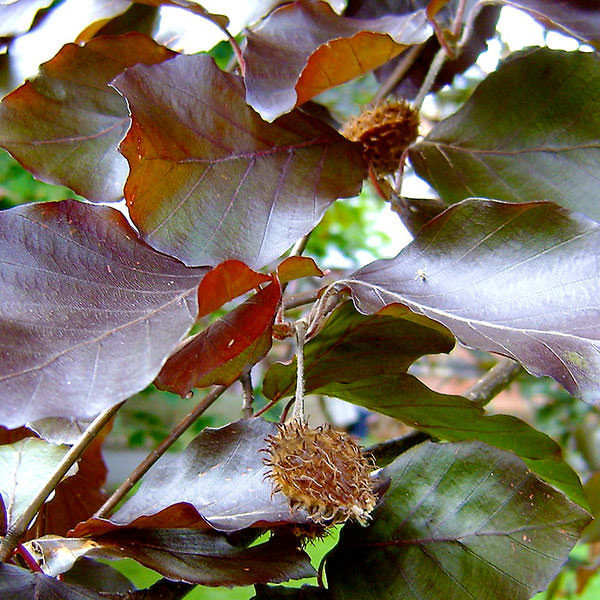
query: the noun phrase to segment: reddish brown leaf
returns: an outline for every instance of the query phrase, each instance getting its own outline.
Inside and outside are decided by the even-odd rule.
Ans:
[[[212,528],[224,532],[238,531],[250,527],[274,526],[292,523],[306,523],[308,518],[304,512],[290,513],[288,499],[280,493],[272,494],[272,485],[265,477],[267,469],[263,462],[265,438],[276,431],[276,424],[256,418],[236,422],[218,429],[206,428],[190,444],[182,454],[167,454],[160,458],[144,478],[137,493],[124,503],[110,519],[93,518],[78,525],[73,532],[74,536],[96,536],[112,530],[128,527],[146,528],[175,527],[202,529]]]
[[[70,201],[20,206],[0,212],[0,359],[0,423],[11,428],[51,416],[85,420],[93,417],[148,385],[156,376],[166,359],[195,321],[197,308],[197,287],[207,269],[188,269],[178,262],[156,252],[140,241],[122,214],[112,208]]]
[[[198,318],[205,316],[216,310],[229,301],[268,281],[271,281],[271,277],[253,270],[240,261],[230,260],[222,263],[207,273],[198,289]]]
[[[272,283],[202,332],[193,337],[177,352],[169,358],[156,380],[157,387],[185,396],[195,387],[204,387],[215,384],[228,385],[237,379],[242,372],[260,360],[271,348],[272,326],[281,296],[281,287],[274,277]]]
[[[326,274],[320,269],[312,258],[299,256],[290,256],[280,263],[277,268],[277,273],[280,283],[283,284],[296,279],[313,276],[316,277],[322,277]]]
[[[334,199],[356,195],[365,175],[364,162],[357,148],[324,123],[297,111],[271,124],[266,123],[245,103],[245,90],[239,78],[219,70],[208,55],[180,56],[162,64],[133,66],[113,82],[127,99],[132,113],[132,126],[121,147],[132,169],[124,190],[132,217],[144,239],[154,247],[191,265],[217,264],[227,259],[238,259],[253,267],[259,267],[275,259],[300,237],[311,230]]]
[[[271,121],[325,90],[350,80],[385,63],[411,45],[424,42],[432,32],[423,10],[406,15],[385,17],[372,20],[352,19],[336,15],[327,3],[301,0],[286,5],[276,10],[256,29],[248,33],[244,57],[246,64],[247,101],[266,120]]]
[[[40,76],[26,83],[3,99],[0,105],[0,145],[8,151],[39,179],[45,182],[64,185],[93,201],[114,201],[121,199],[128,171],[127,162],[118,151],[118,145],[130,125],[125,101],[116,91],[108,87],[108,83],[127,67],[141,62],[149,64],[163,61],[175,55],[141,34],[128,35],[96,39],[83,46],[68,44],[50,61],[40,67]]]

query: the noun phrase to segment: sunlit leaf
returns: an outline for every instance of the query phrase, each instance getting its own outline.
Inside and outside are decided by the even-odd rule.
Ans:
[[[38,11],[50,5],[53,0],[13,0],[9,2],[2,2],[0,5],[0,37],[8,37],[17,35],[25,32],[29,30]]]
[[[38,178],[48,183],[64,185],[93,201],[117,201],[123,196],[123,189],[128,172],[127,162],[117,149],[129,126],[129,118],[125,101],[108,83],[124,69],[137,63],[156,63],[171,58],[174,54],[138,33],[93,40],[84,46],[68,44],[50,61],[40,67],[40,76],[28,82],[4,98],[0,104],[0,145],[7,150]]]
[[[600,59],[596,54],[554,51],[543,48],[514,54],[494,73],[481,83],[467,102],[457,113],[437,124],[428,136],[410,150],[410,159],[419,175],[428,180],[446,202],[454,202],[477,196],[513,202],[552,201],[564,207],[584,213],[595,219],[600,219],[600,188],[596,174],[600,168],[600,95],[594,90],[600,90]]]
[[[590,519],[588,514],[561,494],[535,477],[518,458],[511,454],[479,443],[445,444],[425,443],[404,453],[387,468],[393,482],[367,528],[347,524],[342,531],[339,543],[328,557],[326,565],[328,585],[335,600],[382,599],[391,589],[399,597],[414,600],[421,598],[443,598],[449,600],[489,600],[498,599],[525,600],[546,587],[566,560],[582,529]]]
[[[11,428],[50,416],[88,419],[144,388],[155,378],[166,358],[196,320],[196,289],[207,269],[189,269],[174,260],[159,254],[140,241],[121,213],[107,207],[89,205],[72,201],[21,206],[0,212],[0,391],[0,423]]]
[[[290,256],[280,263],[277,268],[277,273],[279,281],[283,284],[296,279],[307,277],[321,277],[326,274],[320,269],[312,258],[299,256]]]
[[[327,3],[300,0],[286,5],[276,10],[256,29],[248,33],[244,57],[246,64],[245,80],[247,88],[247,101],[266,120],[270,121],[328,89],[352,79],[383,64],[410,46],[424,42],[431,32],[423,10],[400,16],[389,16],[374,20],[351,19],[336,15]]]
[[[571,214],[550,203],[511,204],[494,201],[471,199],[451,207],[423,228],[417,238],[394,259],[376,261],[359,270],[342,283],[350,288],[361,311],[372,313],[393,302],[398,302],[445,325],[466,345],[514,358],[534,375],[550,375],[572,393],[591,401],[600,400],[600,331],[598,327],[600,311],[600,280],[596,259],[600,242],[600,230],[598,224],[576,213]]]
[[[357,148],[324,123],[297,111],[268,125],[245,102],[245,91],[240,79],[219,70],[208,55],[179,56],[162,64],[133,67],[117,78],[113,84],[126,97],[131,110],[133,123],[121,147],[131,167],[125,192],[132,219],[147,242],[157,249],[172,255],[191,265],[215,264],[230,259],[240,260],[251,267],[260,267],[277,257],[316,225],[328,205],[335,199],[358,194],[365,172],[365,166]]]
[[[0,445],[0,471],[3,475],[0,479],[0,491],[6,510],[7,524],[10,528],[22,514],[39,492],[41,487],[45,484],[62,460],[67,451],[67,447],[54,445],[36,438],[29,438],[10,444]],[[77,470],[76,466],[68,474],[73,476]]]
[[[79,525],[74,531],[76,536],[98,535],[114,529],[128,527],[147,528],[192,527],[196,529],[213,529],[224,532],[237,531],[250,527],[273,526],[289,523],[306,522],[307,518],[303,511],[291,514],[287,498],[280,493],[273,494],[270,481],[265,480],[267,469],[263,462],[265,438],[276,431],[276,425],[258,418],[236,422],[218,429],[205,428],[182,454],[162,456],[144,478],[136,494],[124,503],[110,519],[93,518]]]

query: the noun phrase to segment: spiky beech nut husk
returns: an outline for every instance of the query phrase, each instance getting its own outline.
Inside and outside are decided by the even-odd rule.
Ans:
[[[372,489],[370,474],[375,467],[374,462],[363,454],[360,448],[348,434],[333,430],[328,424],[311,430],[305,422],[294,418],[287,423],[280,425],[277,433],[268,437],[265,462],[269,467],[268,477],[272,479],[275,492],[281,492],[288,497],[292,510],[304,509],[315,523],[330,525],[353,519],[365,526],[377,500]]]
[[[404,100],[399,100],[378,105],[374,108],[365,110],[359,115],[350,119],[344,126],[341,133],[348,139],[362,144],[364,155],[379,175],[391,174],[398,169],[402,155],[407,148],[418,137],[419,115],[417,110]]]

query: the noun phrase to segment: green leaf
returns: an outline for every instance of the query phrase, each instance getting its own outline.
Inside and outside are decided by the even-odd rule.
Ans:
[[[394,597],[410,600],[430,599],[459,600],[525,600],[548,585],[567,558],[581,531],[591,517],[564,496],[535,477],[520,459],[511,454],[479,443],[441,444],[426,443],[411,449],[386,468],[393,482],[367,528],[350,525],[344,526],[338,544],[330,554],[326,564],[328,584],[335,600],[381,600],[394,590]]]
[[[379,376],[344,384],[333,382],[320,388],[318,392],[342,399],[392,417],[435,437],[451,441],[480,441],[498,448],[510,451],[520,456],[531,470],[563,492],[580,505],[587,508],[587,501],[578,475],[564,460],[560,446],[548,436],[516,417],[507,415],[490,415],[464,397],[440,394],[429,389],[413,376],[405,374],[397,376]]]
[[[514,54],[482,83],[459,111],[435,126],[428,136],[409,151],[410,159],[418,174],[430,182],[446,201],[453,203],[469,197],[483,197],[515,202],[546,200],[585,214],[595,219],[600,219],[600,188],[597,174],[600,169],[600,59],[595,53],[553,51],[543,48]]]
[[[36,438],[27,438],[11,444],[0,445],[0,471],[2,475],[0,479],[0,493],[6,509],[8,527],[10,528],[26,509],[61,461],[68,450],[66,446],[58,446]],[[67,475],[75,475],[76,469],[74,470]]]
[[[334,311],[319,334],[305,346],[305,392],[319,391],[327,384],[333,382],[343,383],[362,379],[375,375],[389,375],[405,373],[409,365],[422,355],[436,353],[449,352],[454,344],[454,338],[446,328],[427,318],[416,314],[401,305],[391,305],[374,315],[366,316],[357,312],[349,301]],[[296,359],[288,365],[277,363],[270,368],[265,377],[263,385],[263,394],[272,400],[294,394],[296,379]]]
[[[600,226],[581,214],[572,214],[549,203],[514,204],[474,199],[470,199],[448,209],[425,226],[413,242],[392,259],[373,262],[339,283],[351,289],[359,310],[372,313],[391,303],[398,302],[445,325],[467,346],[504,355],[518,361],[533,374],[552,376],[571,393],[592,402],[600,398],[600,277],[597,258],[600,250]]]

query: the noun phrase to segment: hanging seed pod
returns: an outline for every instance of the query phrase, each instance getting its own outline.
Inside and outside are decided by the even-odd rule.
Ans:
[[[301,419],[293,419],[287,423],[279,425],[279,432],[267,438],[265,465],[269,466],[268,477],[272,479],[275,492],[281,492],[288,496],[292,510],[303,508],[316,523],[330,525],[353,519],[365,526],[377,500],[372,489],[370,474],[375,467],[374,462],[363,455],[360,448],[348,434],[335,431],[328,425],[312,429]]]
[[[344,126],[341,133],[348,139],[362,144],[365,157],[371,164],[378,175],[384,175],[392,173],[398,169],[402,155],[406,149],[418,137],[419,119],[418,111],[403,99],[379,105],[375,108],[366,110],[356,117],[351,118]]]

